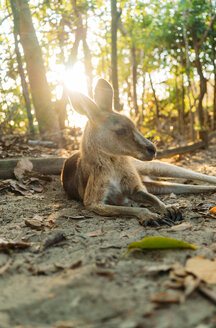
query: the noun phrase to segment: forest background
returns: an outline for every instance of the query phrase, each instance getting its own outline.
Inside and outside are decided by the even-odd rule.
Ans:
[[[0,65],[0,134],[17,133],[61,138],[70,126],[82,126],[84,122],[81,116],[71,115],[72,111],[71,107],[67,102],[67,93],[72,87],[92,97],[94,78],[100,76],[112,83],[114,90],[114,108],[132,117],[143,134],[162,145],[167,145],[174,141],[179,144],[197,139],[207,132],[216,130],[216,0],[208,0],[72,0],[0,0],[0,44],[1,48]]]

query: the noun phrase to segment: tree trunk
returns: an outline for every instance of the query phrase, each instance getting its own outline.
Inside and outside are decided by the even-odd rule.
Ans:
[[[131,88],[131,84],[128,77],[127,76],[125,83],[126,81],[127,87],[127,99],[128,107],[130,110],[130,115],[132,115],[132,109],[131,111],[132,105],[132,99]]]
[[[141,107],[140,124],[143,125],[144,117],[144,113],[145,107],[144,109],[145,102],[145,98],[146,82],[146,73],[144,69],[144,49],[141,49],[141,59],[142,75],[142,91],[141,100],[142,102]]]
[[[186,62],[186,72],[188,81],[187,88],[187,95],[189,104],[190,120],[190,131],[191,137],[193,141],[195,140],[194,125],[194,114],[192,110],[193,107],[191,102],[190,91],[192,90],[191,86],[190,77],[190,66],[189,51],[189,47],[187,35],[187,31],[186,27],[188,16],[188,14],[185,10],[184,14],[183,29],[183,36],[185,44]]]
[[[198,74],[200,78],[200,92],[198,100],[198,110],[199,122],[202,129],[204,126],[204,120],[203,103],[203,99],[207,90],[207,81],[204,76],[203,73],[202,67],[202,63],[200,59],[200,49],[204,42],[207,36],[209,31],[212,26],[216,16],[212,16],[211,20],[209,24],[200,41],[198,41],[193,28],[194,27],[190,28],[190,31],[196,56],[195,61],[196,66]]]
[[[133,45],[131,49],[131,55],[132,71],[133,89],[133,104],[136,117],[140,116],[139,115],[139,111],[137,101],[137,67],[136,50],[135,45]]]
[[[213,95],[213,122],[212,126],[213,130],[216,130],[216,49],[216,44],[214,36],[214,25],[212,25],[212,50],[213,54],[212,59],[212,63],[214,70],[214,78]]]
[[[155,102],[156,110],[156,121],[159,122],[159,106],[155,90],[153,84],[150,73],[148,73],[151,86]]]
[[[142,102],[141,109],[141,114],[140,121],[142,125],[144,120],[145,102],[145,97],[146,83],[146,79],[145,72],[143,72],[142,81],[142,94],[141,98]]]
[[[39,126],[39,130],[41,134],[54,133],[58,135],[59,131],[59,126],[51,100],[51,95],[47,81],[45,69],[42,57],[42,53],[38,41],[33,25],[30,11],[27,0],[15,0],[16,5],[18,14],[18,24],[21,43],[24,51],[24,55],[26,63],[27,70],[33,102],[35,109],[36,116]]]
[[[215,64],[214,71],[214,93],[213,108],[213,130],[216,130],[216,66]]]
[[[27,114],[29,126],[29,132],[34,135],[33,115],[32,117],[31,108],[31,103],[28,90],[28,86],[26,80],[22,62],[22,60],[19,48],[18,35],[18,25],[17,27],[18,21],[16,7],[14,4],[13,0],[10,0],[11,8],[12,8],[14,27],[14,35],[15,47],[15,51],[17,59],[18,67],[18,71],[21,79],[22,91],[26,107]]]
[[[178,90],[177,72],[176,72],[175,76],[175,80],[176,96],[176,105],[178,113],[178,130],[180,135],[182,135],[183,129],[183,128],[181,111],[182,111],[180,100],[179,89]]]
[[[111,17],[112,15],[111,24],[111,62],[112,78],[112,82],[114,93],[114,106],[115,110],[120,111],[121,107],[119,99],[118,75],[117,51],[117,33],[119,17],[119,13],[117,11],[117,0],[111,0]]]
[[[86,33],[84,33],[85,35],[83,38],[83,45],[84,55],[85,71],[88,78],[87,81],[88,90],[88,94],[91,98],[93,97],[92,86],[93,80],[92,71],[91,54],[87,41],[86,42]]]

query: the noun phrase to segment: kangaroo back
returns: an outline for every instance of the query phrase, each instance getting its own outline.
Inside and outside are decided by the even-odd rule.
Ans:
[[[87,181],[84,177],[82,173],[82,169],[80,163],[80,159],[81,155],[79,151],[77,151],[70,157],[65,161],[63,167],[61,175],[61,181],[63,185],[63,187],[69,197],[69,198],[80,201],[83,200],[83,194],[86,187]]]

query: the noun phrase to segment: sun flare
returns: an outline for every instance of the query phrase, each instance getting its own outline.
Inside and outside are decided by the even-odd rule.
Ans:
[[[87,81],[87,77],[86,77],[83,63],[79,62],[77,62],[73,67],[66,70],[63,77],[63,82],[67,89],[71,90],[78,91],[86,95],[88,94]],[[87,121],[87,117],[79,114],[70,106],[72,105],[68,105],[67,109],[68,115],[68,122],[69,126],[73,126],[84,127]]]
[[[68,68],[64,73],[63,77],[63,81],[68,90],[75,90],[83,93],[86,94],[88,93],[87,82],[87,78],[85,74],[84,65],[79,60],[72,68]]]

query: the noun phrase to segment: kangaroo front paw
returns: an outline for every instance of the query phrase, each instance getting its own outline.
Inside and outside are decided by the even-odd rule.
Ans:
[[[164,213],[164,215],[162,219],[164,221],[169,225],[172,225],[183,220],[183,218],[182,214],[179,209],[173,206],[168,205],[165,210]]]
[[[144,217],[140,218],[139,219],[139,223],[144,226],[147,227],[147,226],[156,227],[160,226],[161,224],[160,225],[161,218],[158,214],[152,213],[149,215],[145,215]]]
[[[163,215],[150,212],[140,213],[139,218],[139,223],[145,227],[149,226],[153,227],[157,227],[166,225],[170,227],[183,220],[182,213],[176,207],[167,205],[164,209],[162,213],[162,214]]]

